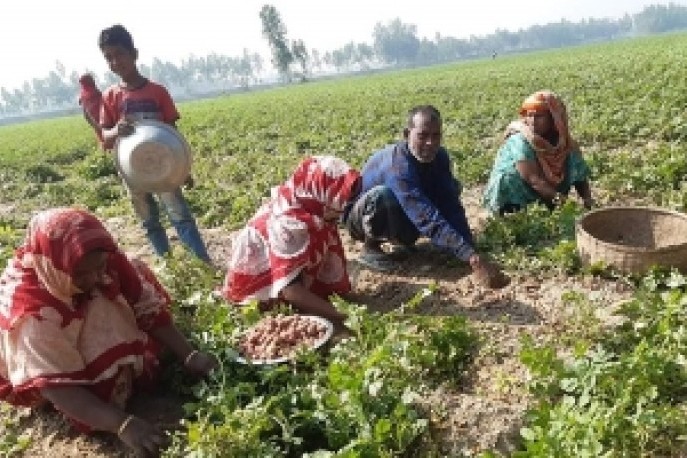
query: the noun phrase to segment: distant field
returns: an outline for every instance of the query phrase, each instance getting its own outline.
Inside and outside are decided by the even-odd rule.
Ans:
[[[445,143],[454,158],[458,175],[468,183],[483,182],[505,126],[514,116],[521,100],[536,89],[549,88],[559,92],[568,103],[573,132],[585,151],[592,154],[603,172],[620,150],[640,159],[651,149],[670,149],[687,135],[687,81],[684,76],[687,53],[687,35],[679,34],[461,63],[362,77],[311,83],[196,102],[180,103],[180,127],[195,151],[195,173],[199,185],[190,198],[205,224],[235,226],[251,213],[268,188],[282,179],[301,156],[308,154],[337,154],[358,167],[372,151],[399,138],[406,110],[414,104],[432,103],[442,111],[445,121]],[[80,201],[92,208],[118,205],[122,192],[108,161],[96,149],[91,132],[80,116],[0,127],[0,172],[3,184],[2,202],[15,202],[22,210]]]

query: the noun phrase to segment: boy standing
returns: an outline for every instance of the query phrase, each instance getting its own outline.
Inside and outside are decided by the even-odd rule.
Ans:
[[[134,45],[130,33],[120,24],[105,29],[100,33],[98,44],[111,71],[121,78],[121,83],[111,86],[104,92],[100,119],[105,149],[112,149],[118,136],[130,135],[134,129],[132,122],[137,120],[152,119],[164,122],[174,127],[180,116],[170,95],[163,86],[150,81],[139,73],[136,63],[138,52]],[[182,242],[200,259],[209,263],[210,259],[194,219],[180,187],[172,191],[157,193],[156,196],[163,205]],[[160,221],[160,213],[158,203],[152,193],[128,189],[135,213],[141,220],[147,236],[157,255],[163,256],[170,251],[169,241]]]

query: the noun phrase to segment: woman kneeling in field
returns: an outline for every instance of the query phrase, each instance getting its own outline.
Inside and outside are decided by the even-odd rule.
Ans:
[[[293,174],[283,185],[273,188],[270,201],[263,205],[234,239],[223,291],[224,296],[230,301],[243,304],[256,300],[265,306],[282,300],[289,303],[300,312],[325,317],[339,325],[345,317],[327,299],[332,294],[345,294],[351,290],[344,251],[337,228],[337,222],[345,207],[360,190],[360,174],[338,158],[330,156],[315,156],[303,160]]]
[[[554,92],[544,90],[534,93],[525,100],[520,109],[520,119],[510,123],[506,130],[504,143],[499,150],[485,191],[483,205],[493,213],[502,214],[517,211],[534,202],[539,202],[551,208],[564,203],[570,190],[573,185],[587,208],[591,208],[593,202],[588,178],[589,170],[581,155],[577,143],[571,138],[565,104]]]
[[[16,252],[0,278],[0,399],[17,405],[36,406],[47,401],[69,418],[80,431],[108,431],[118,434],[123,442],[138,451],[156,454],[164,440],[164,433],[158,427],[125,412],[125,405],[134,387],[151,387],[158,364],[157,355],[162,346],[167,347],[182,362],[186,372],[203,377],[218,364],[213,356],[195,350],[175,326],[168,310],[170,299],[153,274],[141,261],[128,259],[99,220],[88,212],[74,209],[58,208],[39,212],[30,222],[24,243]]]

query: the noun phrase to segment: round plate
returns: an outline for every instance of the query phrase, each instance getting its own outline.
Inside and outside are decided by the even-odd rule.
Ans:
[[[134,132],[127,136],[118,138],[115,147],[115,155],[117,166],[121,174],[131,189],[148,192],[160,192],[171,191],[182,185],[190,174],[191,166],[191,150],[183,136],[173,127],[165,123],[155,120],[139,120],[134,123]]]
[[[317,340],[311,348],[315,350],[324,345],[333,335],[334,327],[330,321],[322,317],[311,315],[299,315],[300,317],[309,319],[317,322],[326,327],[324,336]],[[238,355],[235,360],[241,364],[256,365],[270,365],[282,363],[289,361],[294,356],[285,356],[277,358],[265,359],[258,359],[250,360]]]

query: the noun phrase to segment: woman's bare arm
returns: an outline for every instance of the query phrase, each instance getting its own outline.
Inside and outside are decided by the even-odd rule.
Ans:
[[[536,161],[528,160],[516,162],[516,169],[525,182],[529,184],[535,192],[537,192],[544,200],[551,201],[556,197],[557,189],[544,179],[540,166]]]
[[[58,410],[98,431],[106,431],[116,433],[121,424],[127,416],[125,412],[110,404],[106,403],[85,388],[78,386],[63,386],[59,387],[50,387],[41,389],[41,394],[53,404]]]
[[[331,303],[308,290],[299,279],[293,282],[282,289],[282,297],[301,312],[324,317],[329,319],[335,323],[341,323],[346,317],[343,313],[339,312]]]
[[[191,374],[198,376],[205,376],[218,366],[218,361],[213,355],[195,350],[191,344],[174,324],[170,324],[152,329],[148,332],[152,337],[171,351],[183,365],[184,369]]]
[[[591,192],[591,188],[590,184],[588,180],[577,182],[573,184],[578,194],[583,200],[585,208],[590,209],[593,207],[594,203]]]
[[[161,446],[165,445],[166,439],[162,430],[156,426],[140,418],[133,416],[114,406],[103,401],[84,387],[76,386],[65,386],[61,387],[50,387],[41,389],[41,394],[59,410],[68,416],[88,426],[94,430],[111,432],[118,435],[122,441],[135,450],[142,451],[152,455],[157,455]]]

